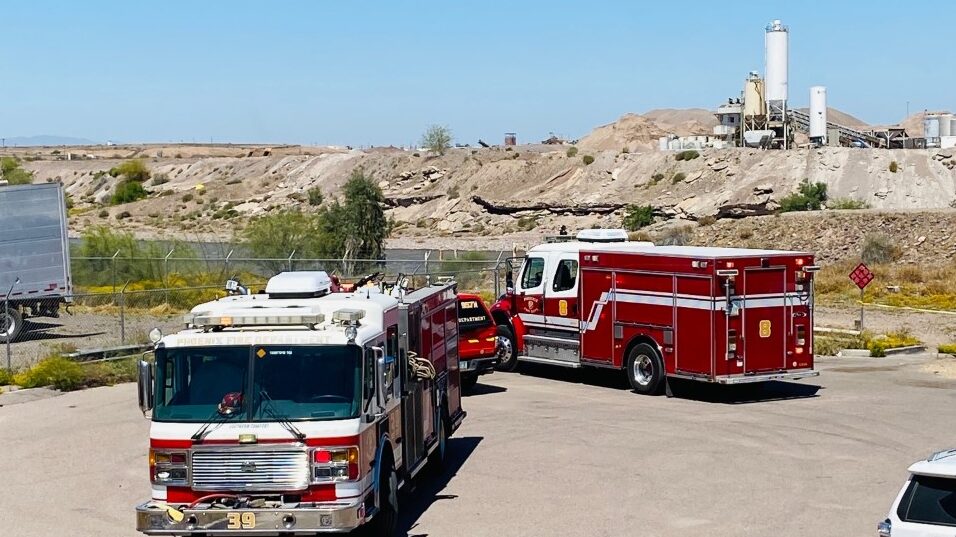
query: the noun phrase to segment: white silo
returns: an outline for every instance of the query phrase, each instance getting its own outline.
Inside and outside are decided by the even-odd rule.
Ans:
[[[932,116],[925,116],[923,122],[924,132],[924,136],[926,143],[926,147],[940,147],[940,120],[939,116],[934,115]]]
[[[822,86],[814,86],[810,88],[809,131],[809,137],[811,142],[818,143],[822,145],[826,145],[827,129],[827,109],[826,88]]]
[[[947,137],[953,135],[954,127],[954,118],[952,114],[941,114],[939,117],[939,133],[940,137]]]
[[[773,116],[776,112],[782,115],[788,98],[788,63],[789,31],[787,27],[783,26],[781,20],[774,20],[766,27],[765,42],[765,93],[768,105],[768,111]]]

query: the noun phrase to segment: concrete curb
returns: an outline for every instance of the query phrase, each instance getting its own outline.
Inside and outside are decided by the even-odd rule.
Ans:
[[[900,355],[907,354],[921,354],[927,352],[927,348],[922,345],[918,345],[914,346],[910,346],[894,348],[885,349],[884,352],[886,356]]]

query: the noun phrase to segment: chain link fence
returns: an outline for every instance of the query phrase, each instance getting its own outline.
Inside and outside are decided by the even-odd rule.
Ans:
[[[218,257],[210,258],[142,257],[138,258],[104,257],[73,257],[71,265],[75,291],[60,308],[58,317],[44,317],[25,315],[18,335],[0,347],[0,367],[16,370],[26,367],[52,354],[72,354],[79,359],[127,350],[131,352],[148,343],[148,332],[157,326],[167,334],[182,329],[182,315],[198,304],[225,296],[224,284],[227,279],[238,279],[254,293],[263,289],[269,277],[281,271],[323,270],[347,282],[375,272],[381,273],[386,281],[393,281],[401,274],[409,277],[412,287],[421,287],[439,279],[454,278],[462,291],[478,292],[490,299],[503,293],[507,260],[505,253],[477,254],[472,252],[465,255],[450,253],[435,256],[425,253],[421,258],[385,259],[303,259],[292,256],[280,259]],[[0,326],[0,334],[5,333],[5,327]]]

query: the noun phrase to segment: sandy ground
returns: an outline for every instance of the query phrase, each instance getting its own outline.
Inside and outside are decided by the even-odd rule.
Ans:
[[[500,537],[534,535],[591,536],[648,535],[667,537],[726,536],[872,536],[906,477],[905,467],[935,450],[954,446],[951,431],[939,424],[956,422],[956,381],[943,381],[921,371],[924,361],[892,358],[875,362],[869,359],[821,360],[822,376],[797,383],[775,384],[764,390],[702,391],[685,386],[677,399],[638,396],[623,387],[619,376],[530,367],[521,374],[493,374],[463,404],[470,414],[449,444],[450,462],[443,476],[421,480],[402,498],[401,535]],[[0,408],[0,534],[22,537],[61,535],[100,537],[134,536],[132,508],[149,495],[146,454],[149,423],[140,416],[133,384],[84,391]]]

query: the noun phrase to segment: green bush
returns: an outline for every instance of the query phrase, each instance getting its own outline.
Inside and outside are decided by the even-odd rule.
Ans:
[[[700,156],[699,152],[695,150],[687,150],[679,152],[675,155],[675,160],[680,161],[688,161],[696,159]]]
[[[687,175],[682,172],[679,172],[674,174],[672,178],[672,184],[676,184],[681,182],[685,180]]]
[[[956,355],[956,343],[951,343],[949,344],[942,344],[937,347],[937,351],[942,354]],[[2,381],[0,381],[0,384],[2,384]]]
[[[21,167],[18,159],[14,157],[3,157],[0,161],[0,178],[7,181],[9,185],[31,184],[34,178],[32,172],[25,170]]]
[[[622,154],[629,154],[630,152],[629,148],[626,146],[624,146],[621,151]]]
[[[784,197],[780,202],[780,212],[808,211],[813,210],[820,210],[823,204],[827,199],[827,184],[820,182],[814,183],[804,180],[801,184],[797,192]]]
[[[150,173],[145,163],[139,159],[134,159],[125,161],[117,166],[110,169],[109,174],[113,177],[123,176],[127,181],[136,181],[142,183],[149,179]]]
[[[567,149],[566,153],[567,157],[572,158],[577,155],[578,151],[578,147],[572,146]]]
[[[126,180],[119,183],[116,187],[110,201],[111,205],[117,205],[134,202],[146,198],[148,194],[141,182],[133,180]]]
[[[888,168],[891,173],[897,173],[899,166],[898,164],[895,160],[890,163]]]
[[[538,220],[536,216],[525,216],[519,218],[517,225],[518,229],[522,231],[528,231],[532,230],[538,226]]]
[[[847,349],[867,349],[871,336],[868,332],[858,335],[854,335],[835,333],[826,334],[814,335],[813,340],[813,351],[815,355],[834,356],[842,350]]]
[[[321,205],[324,200],[324,197],[320,188],[318,187],[313,187],[308,189],[307,193],[308,197],[308,202],[310,206],[317,206]]]
[[[187,193],[182,196],[181,201],[185,203],[192,201],[194,197],[192,193]]]
[[[832,199],[827,202],[827,208],[832,209],[853,210],[866,209],[870,207],[866,201],[849,198],[835,198],[837,199]]]
[[[592,164],[595,160],[593,156],[589,155],[585,155],[582,157],[582,161],[585,165],[589,165]]]
[[[865,236],[861,253],[861,257],[864,262],[871,265],[878,264],[889,263],[898,259],[901,255],[901,251],[894,241],[888,236],[880,234],[873,234]]]
[[[623,220],[623,224],[626,230],[630,231],[634,231],[647,226],[653,223],[653,207],[649,205],[629,205],[626,209],[626,213]]]
[[[902,329],[870,340],[867,345],[872,357],[886,357],[885,350],[890,349],[918,345],[922,342],[911,335],[908,330]]]
[[[82,385],[85,387],[108,386],[128,382],[133,382],[137,380],[137,357],[133,358],[88,364],[81,366],[83,375]]]
[[[648,186],[653,186],[657,184],[664,179],[664,175],[660,173],[654,173],[656,174],[652,175],[651,179],[648,183],[647,182]]]
[[[51,386],[62,391],[68,391],[80,388],[84,381],[84,373],[80,365],[68,359],[56,356],[43,359],[32,367],[15,375],[14,382],[18,385],[25,388],[33,388],[43,386]]]
[[[13,383],[14,377],[12,372],[6,369],[0,369],[0,386],[8,385]]]

